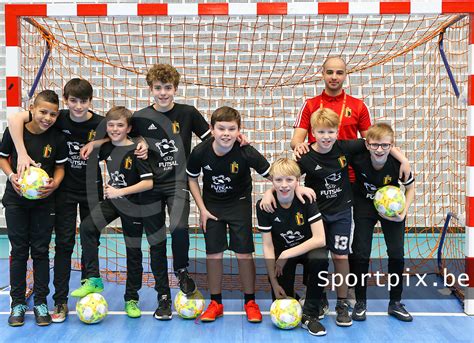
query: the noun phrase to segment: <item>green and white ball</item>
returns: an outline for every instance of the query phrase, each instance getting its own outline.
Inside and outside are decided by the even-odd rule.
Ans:
[[[379,213],[389,217],[395,216],[399,214],[404,210],[405,206],[406,199],[404,194],[400,188],[393,186],[389,185],[378,189],[375,195],[374,200],[374,205],[376,209]]]
[[[42,187],[46,185],[49,179],[48,174],[43,169],[35,167],[29,167],[23,174],[22,178],[19,181],[20,189],[22,196],[28,199],[33,200],[40,199],[41,197],[38,192],[40,187]]]
[[[185,319],[193,319],[198,317],[203,311],[205,307],[205,301],[203,295],[198,291],[194,292],[191,296],[186,296],[183,292],[179,291],[176,295],[174,301],[174,305],[175,309],[179,316]]]
[[[76,309],[77,315],[81,321],[87,324],[93,324],[101,322],[107,315],[108,311],[108,305],[105,299],[101,294],[97,293],[91,293],[82,298],[78,301],[76,305]]]
[[[284,330],[292,329],[298,325],[301,321],[302,315],[302,308],[300,304],[296,299],[290,298],[284,299],[276,299],[272,304],[270,309],[270,313],[271,319],[274,325],[281,329],[286,329]]]

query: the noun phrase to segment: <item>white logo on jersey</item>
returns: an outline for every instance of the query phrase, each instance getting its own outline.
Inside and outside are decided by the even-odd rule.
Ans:
[[[159,151],[161,157],[163,157],[170,153],[177,152],[178,150],[175,144],[174,140],[163,139],[161,142],[155,144]]]
[[[212,176],[212,180],[213,184],[211,185],[211,189],[214,189],[216,193],[226,193],[227,191],[232,189],[233,188],[226,183],[232,182],[231,181],[230,177],[225,177],[224,175],[220,175],[218,176]]]
[[[342,191],[342,189],[335,184],[334,183],[340,180],[342,176],[340,172],[336,172],[328,176],[324,179],[325,182],[326,190],[321,190],[319,195],[327,197],[326,198],[326,199],[335,198],[337,197],[338,193]]]
[[[375,194],[377,190],[377,187],[375,185],[365,182],[364,181],[364,185],[366,189],[367,193],[366,198],[373,199],[374,199]]]
[[[108,161],[112,161],[112,160],[111,156],[108,156],[106,160]]]
[[[71,132],[69,130],[65,129],[61,131],[64,132],[62,133],[69,134],[70,136]]]
[[[315,170],[318,171],[316,170],[320,170],[323,168],[319,165],[316,165]]]
[[[148,130],[155,130],[158,128],[152,123],[148,128]]]
[[[208,165],[207,165],[202,168],[210,171],[212,171],[212,168]]]
[[[283,238],[288,245],[292,245],[294,243],[304,238],[304,236],[298,231],[293,232],[292,230],[289,230],[285,233],[280,233],[280,236],[283,237]]]
[[[281,222],[281,220],[277,217],[273,220],[276,222]]]
[[[68,161],[70,165],[70,167],[76,169],[80,169],[87,164],[87,161],[81,159],[79,153],[80,153],[80,149],[85,145],[78,142],[68,141],[67,140],[67,144],[69,152],[68,157]]]
[[[119,173],[119,171],[114,171],[116,172],[110,173],[110,178],[111,180],[110,185],[117,188],[118,187],[126,187],[127,185],[126,180],[125,182],[125,177],[124,175]]]
[[[362,176],[366,178],[367,178],[367,175],[365,173],[361,173]]]

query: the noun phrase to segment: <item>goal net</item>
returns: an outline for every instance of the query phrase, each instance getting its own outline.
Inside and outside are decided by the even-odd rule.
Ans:
[[[146,71],[155,63],[171,63],[182,75],[177,102],[194,105],[207,119],[218,106],[227,105],[239,110],[243,118],[242,129],[255,147],[271,161],[283,156],[291,156],[289,145],[296,116],[305,99],[319,95],[324,86],[321,76],[321,64],[328,55],[342,56],[347,62],[349,75],[345,85],[346,92],[365,101],[373,122],[386,121],[395,128],[396,143],[411,161],[416,181],[416,198],[408,214],[406,251],[407,265],[412,272],[423,271],[427,261],[435,258],[445,216],[448,211],[464,213],[466,107],[462,100],[467,85],[468,17],[452,15],[420,15],[350,16],[343,15],[293,16],[270,16],[178,16],[30,18],[21,22],[21,76],[25,93],[31,88],[49,45],[51,51],[37,89],[51,88],[59,92],[67,81],[75,76],[87,79],[94,87],[93,110],[103,114],[114,105],[124,105],[135,111],[152,103],[145,79]],[[125,266],[123,238],[118,233],[108,235],[101,248],[103,275],[110,280],[123,281]],[[191,236],[191,269],[203,270],[204,240],[198,228],[198,212],[194,207],[190,218]],[[372,256],[386,257],[386,248],[382,237],[375,235]],[[255,175],[254,204],[270,183]],[[236,267],[229,262],[227,288],[238,283],[238,277],[233,275]],[[257,273],[262,275],[259,286],[267,288],[265,264],[259,264]],[[449,249],[452,258],[464,258],[461,245],[453,244],[454,249]],[[261,239],[255,234],[257,257],[262,257]],[[451,81],[440,51],[440,40],[452,77]],[[144,280],[152,284],[151,273],[145,273]],[[375,261],[370,268],[377,270],[381,267]],[[457,233],[461,238],[464,232],[461,228]],[[453,82],[459,91],[457,96]]]

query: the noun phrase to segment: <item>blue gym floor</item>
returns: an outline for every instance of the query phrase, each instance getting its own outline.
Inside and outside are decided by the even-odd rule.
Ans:
[[[338,340],[361,342],[448,342],[474,342],[474,318],[464,315],[461,303],[452,295],[440,295],[439,298],[429,300],[409,299],[403,301],[414,317],[413,323],[402,323],[386,314],[388,300],[373,299],[368,301],[368,319],[364,322],[354,322],[353,326],[348,328],[337,327],[335,323],[334,300],[330,300],[331,313],[322,322],[327,328],[327,335],[323,337],[313,337],[300,327],[287,331],[280,330],[272,325],[268,312],[271,303],[268,294],[257,294],[257,300],[264,315],[262,324],[252,324],[247,322],[243,310],[243,303],[240,292],[224,292],[225,316],[212,323],[203,323],[182,319],[175,315],[171,321],[161,322],[154,319],[152,315],[157,306],[155,290],[144,286],[140,292],[140,304],[144,315],[138,319],[129,319],[123,311],[123,298],[124,286],[106,282],[104,295],[109,305],[109,315],[102,323],[95,325],[84,325],[72,312],[66,322],[45,327],[39,327],[35,325],[33,313],[28,312],[25,326],[14,328],[8,326],[9,302],[8,289],[0,293],[0,342],[46,341],[105,342],[149,341],[196,342],[269,342],[273,341],[300,342],[311,340],[331,341]],[[8,251],[6,239],[0,240],[0,286],[8,285],[8,260],[4,257]],[[71,290],[79,285],[80,273],[72,271]],[[75,306],[75,299],[70,299],[69,306],[73,312]],[[53,301],[49,299],[49,307],[53,307]],[[177,290],[172,289],[173,298]],[[204,296],[208,299],[208,293],[204,291]]]

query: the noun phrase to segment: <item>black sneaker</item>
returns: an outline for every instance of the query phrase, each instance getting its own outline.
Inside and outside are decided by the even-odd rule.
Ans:
[[[154,314],[154,317],[159,320],[172,320],[171,301],[168,295],[165,294],[160,297],[159,302],[158,308],[156,310]]]
[[[326,293],[323,293],[322,296],[319,307],[319,320],[320,320],[324,319],[325,315],[329,313],[329,305]]]
[[[34,313],[36,321],[36,324],[40,326],[46,326],[51,324],[52,320],[52,319],[49,313],[47,305],[45,303],[38,305],[34,306]]]
[[[197,289],[196,285],[194,281],[190,276],[186,268],[185,268],[178,270],[176,273],[177,278],[178,278],[180,290],[186,295],[188,296],[193,294]]]
[[[388,314],[395,317],[396,318],[401,321],[408,322],[412,322],[413,318],[408,311],[404,308],[404,304],[403,304],[399,302],[396,302],[392,304],[389,304],[388,309]]]
[[[14,327],[23,325],[25,320],[25,314],[28,309],[27,305],[21,304],[17,304],[19,305],[15,305],[11,310],[11,313],[9,317],[8,322],[9,325]]]
[[[305,314],[303,314],[301,322],[301,325],[303,329],[307,329],[310,334],[316,336],[322,336],[327,334],[326,330],[324,326],[319,322],[318,318],[309,316]]]
[[[348,304],[344,301],[338,301],[335,310],[336,308],[336,323],[338,326],[347,327],[352,325],[352,320],[350,315],[349,314],[349,308]]]
[[[357,301],[352,312],[352,319],[356,321],[365,321],[366,319],[366,314],[367,310],[366,307],[366,303],[363,301]]]

